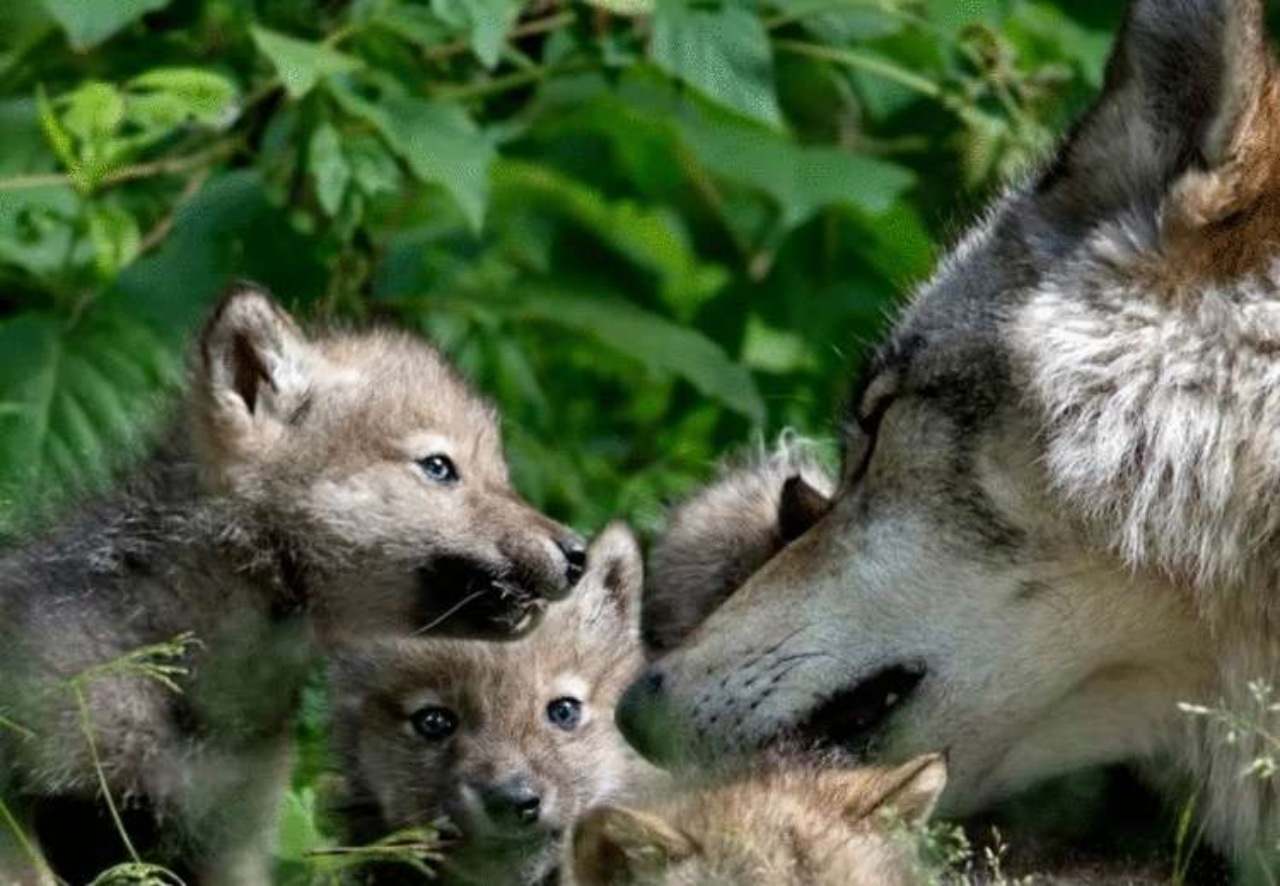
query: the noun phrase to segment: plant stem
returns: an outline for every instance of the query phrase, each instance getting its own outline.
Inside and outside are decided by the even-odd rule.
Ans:
[[[933,99],[943,99],[943,90],[939,85],[928,79],[913,73],[885,60],[850,50],[846,50],[790,39],[776,39],[771,43],[779,51],[830,62],[892,81]]]
[[[485,98],[547,79],[555,75],[589,70],[592,66],[589,62],[581,61],[552,66],[521,70],[475,84],[453,87],[442,87],[433,91],[433,96],[463,101]]]
[[[239,136],[218,142],[207,149],[183,156],[167,158],[123,167],[105,176],[98,185],[98,189],[136,180],[176,174],[213,163],[234,153],[241,145]],[[63,173],[39,173],[0,179],[0,192],[66,185],[74,186],[73,177]]]
[[[96,745],[87,705],[80,683],[73,683],[72,688],[80,718],[80,724],[89,749],[94,769],[98,779],[101,793],[120,838],[133,862],[138,865],[143,863],[129,837],[111,793]]]
[[[546,17],[527,22],[514,28],[509,34],[508,42],[525,37],[552,31],[576,21],[576,12],[566,10]],[[470,42],[464,39],[460,39],[424,49],[422,55],[426,61],[441,61],[466,52],[470,49]]]
[[[49,866],[47,861],[37,847],[30,841],[21,825],[4,800],[0,797],[0,820],[11,833],[21,849],[41,876],[51,882],[60,882]]]

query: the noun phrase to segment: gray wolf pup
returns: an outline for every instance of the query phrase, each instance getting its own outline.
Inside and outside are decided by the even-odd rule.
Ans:
[[[926,820],[946,782],[946,765],[940,756],[926,756],[895,769],[872,768],[847,770],[793,765],[740,776],[713,787],[672,797],[651,808],[638,809],[609,805],[593,809],[575,826],[567,856],[570,874],[564,886],[902,886],[924,882],[907,833],[894,833],[893,823],[916,824]]]
[[[638,544],[623,526],[608,527],[589,549],[586,572],[571,600],[551,607],[542,625],[528,636],[508,644],[469,640],[406,639],[359,645],[335,657],[331,670],[334,691],[335,733],[351,788],[348,813],[354,840],[367,843],[396,830],[447,818],[459,839],[448,852],[443,874],[445,883],[526,886],[543,882],[556,866],[562,834],[582,809],[650,783],[657,774],[627,746],[612,720],[617,698],[645,663],[638,629],[642,571]]]
[[[642,618],[646,643],[655,651],[667,651],[679,645],[699,624],[765,562],[811,525],[818,512],[825,510],[836,483],[808,443],[787,434],[773,450],[748,455],[724,464],[716,480],[672,509],[650,555]]]
[[[548,598],[564,597],[582,570],[585,549],[575,535],[523,504],[509,486],[495,413],[427,343],[401,332],[307,334],[263,292],[241,286],[228,294],[204,328],[178,422],[152,459],[117,488],[45,534],[30,538],[0,558],[0,714],[22,730],[0,728],[0,793],[38,833],[56,838],[75,806],[96,808],[100,785],[85,731],[91,733],[105,783],[115,800],[156,832],[155,857],[200,882],[263,883],[277,786],[286,774],[291,718],[316,645],[347,634],[408,633],[434,627],[506,635],[534,620]],[[103,664],[186,633],[192,635],[179,695],[132,670]],[[61,874],[76,883],[92,879],[93,841],[78,834]],[[33,878],[28,865],[0,830],[0,882]],[[84,687],[86,731],[66,682],[94,667],[101,673]],[[119,846],[111,835],[105,861],[119,860]]]
[[[1046,168],[1000,198],[915,297],[864,369],[844,423],[844,462],[838,490],[826,512],[747,581],[691,638],[628,691],[619,723],[641,747],[657,747],[663,713],[720,748],[754,749],[787,737],[898,760],[946,747],[952,776],[941,810],[961,814],[1056,774],[1107,761],[1142,760],[1168,791],[1191,784],[1211,843],[1241,860],[1280,838],[1280,781],[1243,774],[1268,748],[1246,728],[1231,743],[1210,712],[1189,717],[1181,701],[1254,714],[1273,735],[1280,717],[1255,694],[1280,677],[1280,88],[1259,0],[1134,0],[1109,64],[1104,93]]]

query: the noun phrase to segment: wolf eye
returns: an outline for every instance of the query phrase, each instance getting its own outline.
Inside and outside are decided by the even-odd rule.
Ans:
[[[582,716],[582,702],[572,697],[562,697],[553,700],[547,705],[546,714],[549,721],[556,727],[565,731],[572,731],[580,724]]]
[[[409,717],[416,732],[424,738],[430,741],[441,741],[452,735],[457,730],[458,722],[456,714],[448,708],[437,706],[427,706],[416,711]]]
[[[459,474],[452,460],[447,456],[440,454],[434,454],[418,461],[419,467],[428,478],[439,483],[449,483],[456,482],[459,478]]]

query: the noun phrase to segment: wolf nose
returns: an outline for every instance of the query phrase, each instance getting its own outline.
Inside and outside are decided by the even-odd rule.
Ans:
[[[585,572],[587,560],[587,549],[585,543],[580,537],[575,535],[558,538],[556,542],[566,561],[565,575],[568,583],[571,587],[577,583]]]
[[[663,673],[655,668],[651,668],[628,687],[621,698],[615,711],[615,720],[625,739],[640,753],[652,762],[659,764],[670,759],[678,741],[675,730],[671,729],[670,714],[663,709],[661,694],[665,680]]]
[[[542,799],[538,792],[527,779],[517,778],[484,788],[479,792],[485,811],[492,820],[499,823],[513,823],[525,826],[534,824],[539,820],[542,806]]]

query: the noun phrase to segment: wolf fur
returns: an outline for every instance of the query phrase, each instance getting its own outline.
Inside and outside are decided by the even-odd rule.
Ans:
[[[946,782],[946,765],[940,756],[926,756],[898,768],[828,769],[799,765],[769,766],[638,809],[607,804],[591,811],[576,824],[568,850],[564,886],[906,886],[924,881],[906,834],[894,832],[893,823],[912,825],[926,820]]]
[[[834,491],[834,480],[811,445],[789,434],[771,450],[761,450],[725,463],[714,481],[673,508],[650,553],[642,620],[646,642],[657,652],[675,648],[760,566],[785,546],[804,507],[828,500]],[[787,504],[791,513],[783,519]]]
[[[292,716],[317,644],[353,634],[408,633],[432,626],[458,589],[483,597],[470,629],[505,634],[551,598],[565,595],[580,565],[581,546],[572,534],[519,501],[508,485],[495,413],[428,344],[401,332],[307,334],[264,293],[240,286],[226,296],[203,332],[180,418],[150,461],[100,500],[86,504],[57,527],[21,543],[0,558],[0,713],[11,728],[0,727],[0,794],[27,823],[57,822],[78,805],[103,822],[98,776],[131,819],[144,819],[159,838],[146,857],[170,864],[190,882],[250,884],[264,882],[278,787],[287,777]],[[176,664],[180,694],[120,663],[122,656],[184,635],[193,638]],[[0,827],[0,883],[37,881],[32,863]],[[94,839],[83,833],[53,866],[75,883],[97,874],[79,864],[94,855]],[[459,478],[444,484],[430,479],[417,461],[439,453],[453,459]],[[117,835],[107,832],[107,856],[123,857]],[[81,712],[68,682],[84,674]]]
[[[358,843],[375,840],[395,831],[447,819],[459,839],[447,852],[443,882],[495,886],[535,886],[550,876],[558,860],[561,837],[574,818],[589,805],[623,797],[655,780],[657,774],[625,744],[612,719],[618,696],[644,664],[638,621],[643,570],[638,545],[625,526],[608,527],[589,549],[587,570],[571,600],[552,606],[543,624],[529,636],[511,643],[431,639],[389,640],[356,646],[333,659],[335,736],[351,793],[346,806],[351,838]],[[446,709],[456,718],[456,731],[433,741],[414,730],[414,716],[428,706]],[[549,720],[549,705],[567,697],[581,703],[581,721],[570,730]],[[525,821],[508,815],[504,805],[511,796],[533,798],[534,808]],[[372,878],[386,883],[387,871]]]
[[[794,734],[895,760],[945,746],[953,772],[942,809],[953,814],[979,808],[1048,776],[1105,761],[1139,760],[1178,805],[1193,791],[1210,842],[1244,861],[1280,838],[1280,786],[1245,772],[1266,744],[1246,728],[1232,742],[1210,715],[1187,716],[1179,702],[1227,708],[1274,732],[1278,715],[1256,701],[1250,681],[1276,682],[1280,675],[1280,135],[1280,87],[1258,0],[1134,0],[1110,61],[1103,94],[1046,168],[999,199],[915,297],[864,370],[847,419],[841,484],[830,510],[807,533],[773,558],[628,695],[619,721],[641,746],[657,711],[724,747],[754,748]]]

